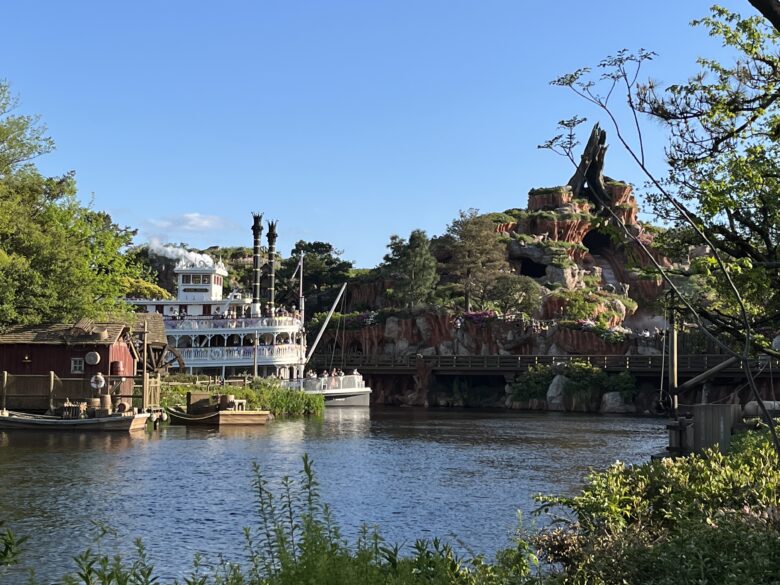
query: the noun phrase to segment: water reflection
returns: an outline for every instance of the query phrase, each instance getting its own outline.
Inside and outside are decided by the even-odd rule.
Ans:
[[[642,419],[441,410],[343,408],[327,410],[323,418],[277,420],[265,426],[225,428],[169,427],[137,435],[103,434],[0,433],[0,508],[7,523],[20,533],[36,536],[27,543],[26,560],[53,572],[43,578],[60,577],[75,553],[92,545],[89,521],[103,519],[122,531],[116,550],[129,550],[132,537],[143,536],[154,562],[172,571],[166,578],[180,577],[190,566],[195,551],[211,554],[237,550],[230,558],[239,560],[243,545],[242,527],[254,525],[251,464],[256,461],[272,484],[285,475],[298,476],[303,452],[312,456],[323,496],[349,537],[362,522],[379,525],[390,542],[410,542],[419,537],[456,535],[475,550],[490,554],[505,543],[515,524],[515,510],[532,511],[534,493],[571,493],[591,467],[603,467],[618,459],[638,463],[664,446],[662,422]]]
[[[63,432],[38,431],[34,430],[18,430],[13,431],[0,431],[0,461],[5,456],[19,457],[20,453],[44,449],[48,452],[69,452],[77,451],[81,452],[100,451],[107,452],[116,451],[131,448],[133,441],[144,441],[153,440],[152,436],[146,433],[136,433],[132,435],[125,433]],[[14,449],[11,452],[5,448]]]

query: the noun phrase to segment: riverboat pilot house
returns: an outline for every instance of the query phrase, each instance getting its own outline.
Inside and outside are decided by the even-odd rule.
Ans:
[[[108,391],[117,396],[132,397],[136,368],[141,358],[139,348],[143,342],[137,335],[145,326],[123,322],[96,322],[83,318],[74,324],[52,324],[12,327],[0,335],[0,407],[12,410],[45,411],[53,404],[61,405],[66,400],[75,401],[89,399],[99,391]],[[159,338],[165,339],[161,319],[147,316],[147,343],[159,342]],[[155,353],[147,350],[147,355]]]

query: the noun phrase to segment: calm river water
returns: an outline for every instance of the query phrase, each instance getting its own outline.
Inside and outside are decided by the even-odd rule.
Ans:
[[[572,493],[590,468],[602,468],[616,461],[643,462],[666,445],[661,419],[551,414],[514,414],[474,411],[348,408],[327,410],[323,419],[275,421],[265,427],[215,431],[182,427],[169,427],[135,436],[102,434],[0,433],[0,521],[31,539],[25,544],[24,565],[35,569],[42,583],[50,583],[74,568],[71,556],[95,545],[93,521],[106,522],[119,533],[102,543],[103,551],[130,550],[133,537],[142,537],[161,574],[170,579],[187,573],[198,550],[213,560],[219,552],[236,561],[243,560],[243,526],[254,526],[251,466],[256,461],[270,479],[299,473],[302,453],[310,454],[321,489],[345,535],[352,536],[361,524],[378,525],[387,541],[413,543],[416,538],[449,537],[477,552],[493,553],[508,542],[519,509],[528,514],[535,506],[531,496],[538,493]],[[0,573],[0,582],[24,582],[21,572]]]

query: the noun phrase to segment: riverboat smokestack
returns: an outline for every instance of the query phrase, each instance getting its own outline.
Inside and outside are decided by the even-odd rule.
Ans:
[[[252,310],[253,316],[258,317],[262,315],[261,294],[261,237],[263,229],[262,222],[263,214],[253,213],[253,224],[252,229],[254,241],[253,242],[253,261],[252,284]]]
[[[269,312],[270,316],[274,316],[275,310],[275,248],[277,237],[276,226],[278,222],[274,221],[268,221],[268,233],[267,233],[270,276],[269,289]]]

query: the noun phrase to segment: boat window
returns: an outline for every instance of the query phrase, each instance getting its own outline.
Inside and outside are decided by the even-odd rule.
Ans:
[[[199,275],[192,275],[192,284],[201,284],[201,276]]]
[[[182,284],[189,284],[191,283],[191,279],[190,275],[182,275]]]
[[[202,284],[209,284],[210,282],[210,275],[203,275],[202,278]]]

